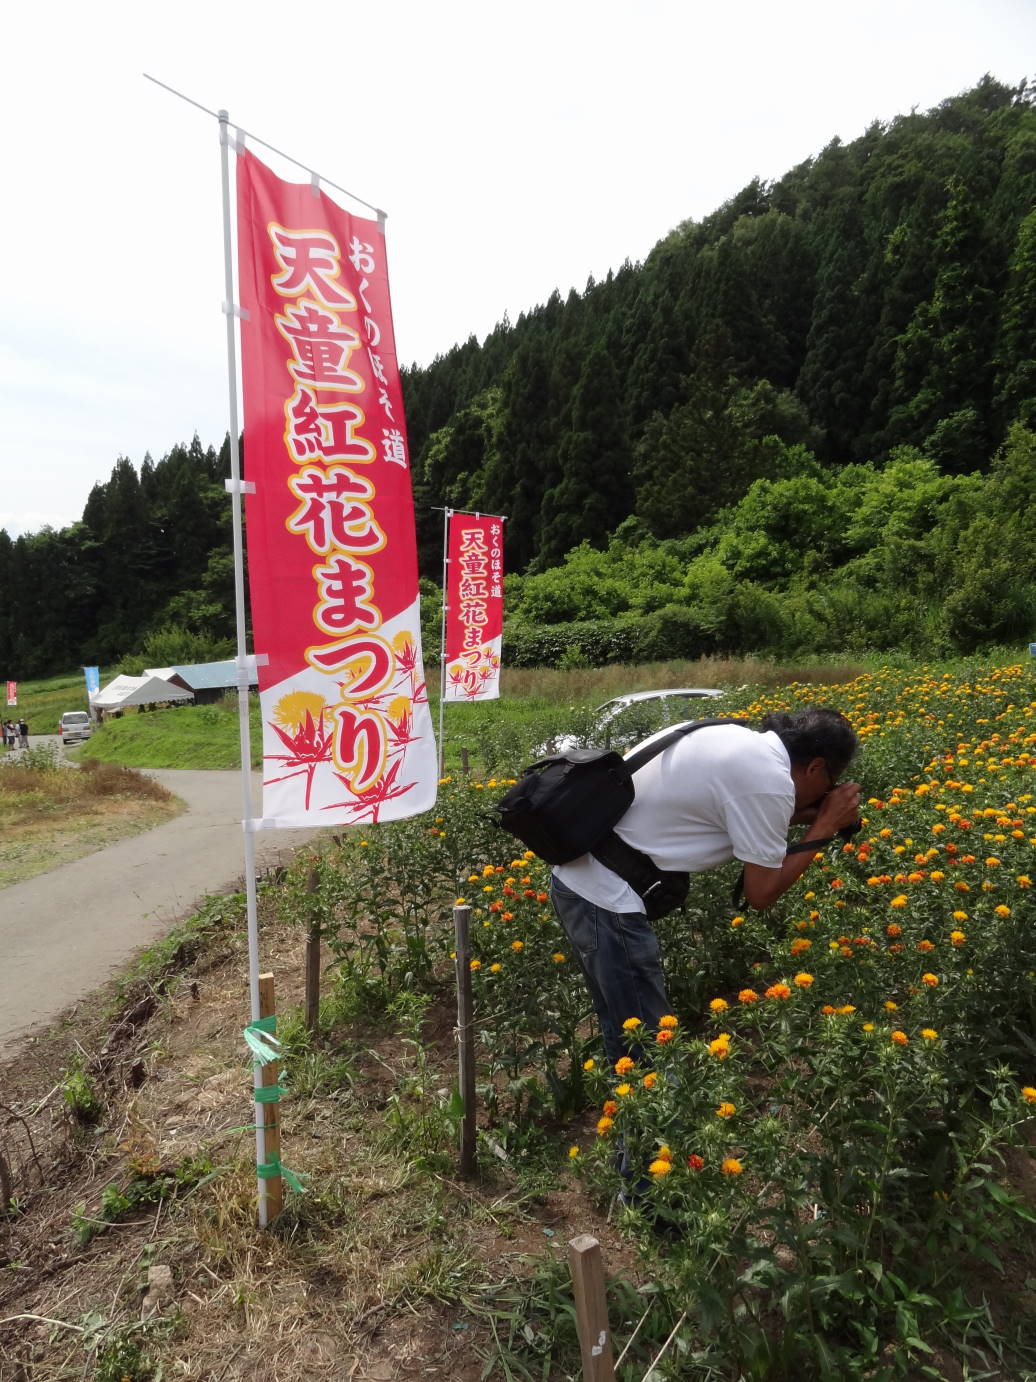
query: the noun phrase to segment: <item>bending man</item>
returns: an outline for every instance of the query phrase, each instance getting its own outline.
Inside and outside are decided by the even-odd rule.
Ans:
[[[766,716],[759,731],[737,723],[703,727],[677,741],[635,773],[636,798],[616,827],[616,833],[665,871],[699,873],[737,859],[744,863],[744,896],[750,906],[762,910],[782,896],[810,865],[815,849],[788,853],[787,834],[791,824],[807,824],[804,838],[818,849],[859,818],[860,785],[838,782],[857,751],[857,738],[848,721],[835,710],[811,706],[803,710]],[[590,854],[553,870],[550,894],[561,924],[579,955],[611,1065],[627,1052],[621,1035],[624,1019],[637,1017],[650,1028],[669,1010],[658,942],[639,896],[623,879]]]

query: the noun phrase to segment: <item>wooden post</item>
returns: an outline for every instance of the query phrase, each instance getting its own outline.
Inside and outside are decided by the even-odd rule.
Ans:
[[[461,762],[461,768],[465,779],[470,775],[469,750],[465,747],[460,748]]]
[[[569,1242],[569,1260],[573,1281],[573,1291],[582,1360],[584,1382],[615,1382],[614,1357],[608,1318],[602,1255],[598,1241],[590,1235],[580,1235]]]
[[[305,972],[305,1023],[307,1030],[314,1031],[318,1023],[319,1013],[321,970],[321,933],[319,923],[310,918],[306,947]],[[311,863],[308,870],[306,886],[306,895],[315,895],[318,890],[318,873],[315,863]]]
[[[460,1175],[469,1177],[474,1174],[476,1166],[476,1126],[474,1029],[472,1019],[472,995],[470,933],[470,907],[466,905],[454,906],[455,943],[458,1016],[457,1028],[459,1093],[464,1104],[460,1130]]]
[[[276,1102],[255,1104],[257,1121],[262,1120],[265,1131],[265,1152],[268,1161],[276,1154],[279,1159],[281,1148],[280,1133],[279,1106]],[[284,1201],[282,1176],[277,1175],[264,1181],[267,1199],[267,1223],[271,1223],[282,1210]],[[270,1017],[276,1014],[273,973],[259,974],[260,1017]],[[264,1088],[278,1083],[279,1062],[271,1061],[261,1067],[261,1082]]]

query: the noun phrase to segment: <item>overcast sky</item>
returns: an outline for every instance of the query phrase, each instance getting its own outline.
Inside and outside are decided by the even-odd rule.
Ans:
[[[872,121],[934,104],[975,84],[985,72],[1014,85],[1036,69],[1035,0],[792,0],[721,5],[697,0],[370,0],[362,5],[179,0],[173,5],[58,2],[5,8],[1,112],[5,183],[0,245],[8,276],[0,303],[0,524],[13,534],[78,520],[92,485],[107,478],[118,456],[159,458],[179,440],[218,444],[228,427],[217,122],[143,79],[146,71],[273,144],[385,211],[399,359],[423,364],[473,333],[481,339],[499,321],[646,254],[675,224],[707,214],[756,176],[772,180],[837,137],[850,141]]]

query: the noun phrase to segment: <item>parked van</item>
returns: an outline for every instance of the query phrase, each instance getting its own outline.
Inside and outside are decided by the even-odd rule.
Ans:
[[[64,745],[86,740],[92,735],[93,725],[87,712],[80,711],[64,712],[60,719],[58,732]]]

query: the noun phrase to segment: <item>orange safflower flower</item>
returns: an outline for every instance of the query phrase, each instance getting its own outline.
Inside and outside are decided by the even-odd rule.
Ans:
[[[738,992],[738,1000],[743,1004],[749,1004],[757,1002],[760,999],[758,994],[754,989],[746,988]]]
[[[736,1158],[731,1157],[725,1159],[722,1163],[721,1170],[724,1175],[731,1176],[737,1176],[742,1174],[743,1168],[742,1163]]]
[[[909,1040],[906,1034],[900,1030],[893,1030],[890,1035],[893,1043],[901,1046],[905,1046]]]
[[[782,983],[778,983],[768,987],[764,993],[764,997],[783,1000],[788,999],[791,995],[791,988],[786,984]]]

